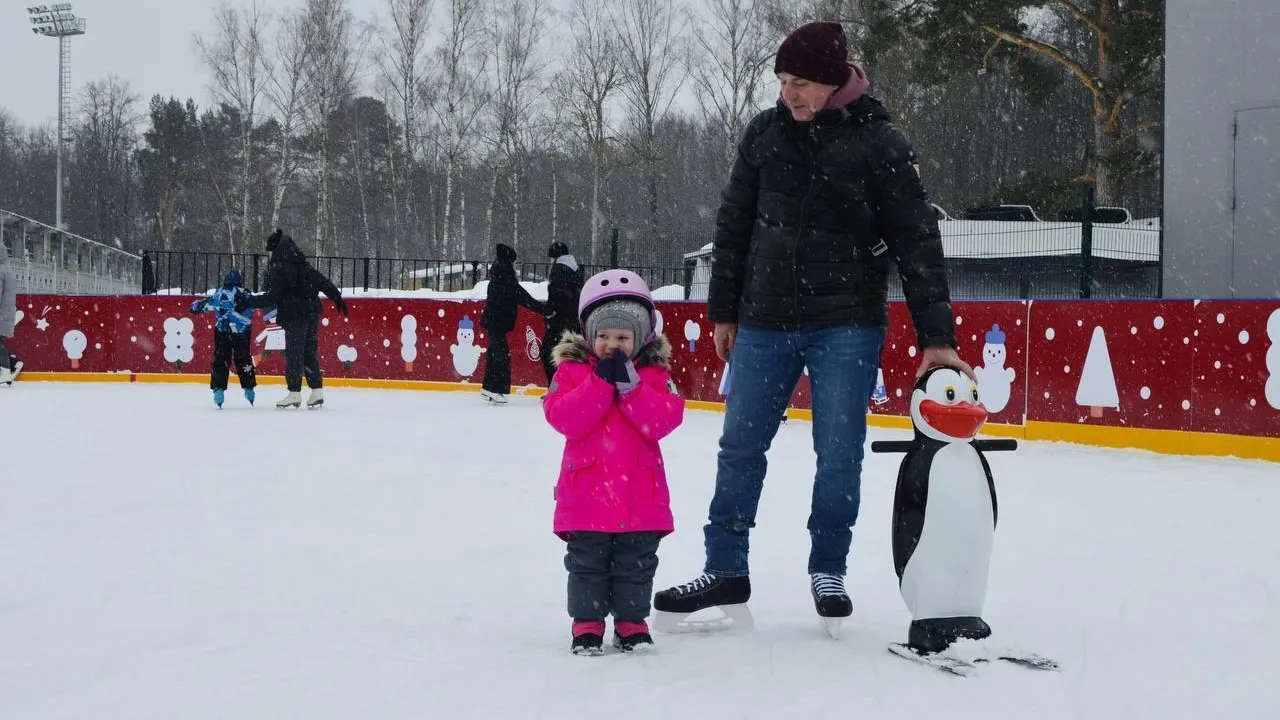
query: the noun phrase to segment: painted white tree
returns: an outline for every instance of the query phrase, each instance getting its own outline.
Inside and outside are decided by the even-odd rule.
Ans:
[[[1107,407],[1118,409],[1119,401],[1113,366],[1110,357],[1104,331],[1101,326],[1095,326],[1075,397],[1077,405],[1089,407],[1091,417],[1098,418],[1103,417],[1103,409]]]
[[[1280,309],[1276,309],[1270,316],[1267,325],[1267,333],[1271,344],[1266,354],[1266,365],[1268,376],[1265,386],[1265,396],[1269,404],[1275,409],[1280,410]]]

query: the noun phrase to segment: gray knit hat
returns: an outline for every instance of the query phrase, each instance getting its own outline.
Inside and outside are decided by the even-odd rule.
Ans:
[[[597,332],[602,329],[629,330],[634,334],[634,350],[638,351],[648,338],[652,330],[648,308],[638,301],[625,298],[616,298],[605,302],[590,311],[585,319],[584,328],[588,342],[593,342]]]

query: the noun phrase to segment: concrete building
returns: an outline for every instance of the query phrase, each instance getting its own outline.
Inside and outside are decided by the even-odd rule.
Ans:
[[[1280,0],[1166,0],[1165,107],[1163,293],[1165,297],[1232,298],[1280,298]]]

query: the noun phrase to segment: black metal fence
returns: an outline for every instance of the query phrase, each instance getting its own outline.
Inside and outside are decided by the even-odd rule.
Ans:
[[[340,288],[362,291],[380,290],[397,291],[427,290],[441,292],[469,291],[479,282],[488,279],[489,260],[444,260],[319,256],[308,260]],[[236,268],[242,273],[246,287],[256,292],[262,289],[269,256],[261,253],[227,253],[192,251],[145,251],[143,257],[143,294],[202,294],[218,288],[227,269]],[[644,278],[651,288],[678,286],[687,290],[691,284],[692,265],[684,267],[628,267]],[[521,281],[538,282],[546,280],[554,263],[548,262],[516,263],[517,274]],[[583,265],[583,272],[589,276],[610,265]]]
[[[1091,189],[1085,189],[1078,215],[1084,221],[1056,221],[993,219],[971,208],[966,219],[939,218],[952,298],[961,299],[1149,298],[1162,296],[1161,233],[1159,219],[1133,220],[1121,209],[1122,219],[1106,214],[1107,208],[1093,208]],[[360,291],[467,291],[488,277],[489,260],[445,260],[320,256],[310,262],[341,288]],[[143,292],[198,294],[217,288],[226,269],[237,267],[252,290],[260,291],[268,259],[266,254],[150,251],[143,254]],[[685,254],[682,265],[639,265],[619,262],[636,258],[635,248],[615,230],[609,234],[609,264],[583,265],[586,275],[620,264],[640,274],[662,299],[706,299],[710,275],[710,250],[699,250]],[[523,282],[546,281],[552,266],[551,261],[516,263],[518,275]],[[889,297],[901,300],[901,285],[896,273],[890,273]],[[681,242],[686,247],[706,246],[703,238],[688,237]],[[1023,206],[1000,206],[986,211],[1017,209]],[[662,257],[670,258],[673,245]]]

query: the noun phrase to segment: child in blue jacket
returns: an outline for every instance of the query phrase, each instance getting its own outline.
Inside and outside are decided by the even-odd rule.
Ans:
[[[255,399],[256,375],[250,348],[253,310],[237,311],[235,305],[250,294],[243,288],[243,277],[237,269],[233,268],[226,271],[222,286],[209,297],[194,302],[190,308],[190,313],[214,312],[218,318],[214,329],[215,339],[210,386],[213,391],[215,404],[220,408],[223,403],[229,377],[229,364],[233,359],[241,387],[248,402],[252,405]]]

